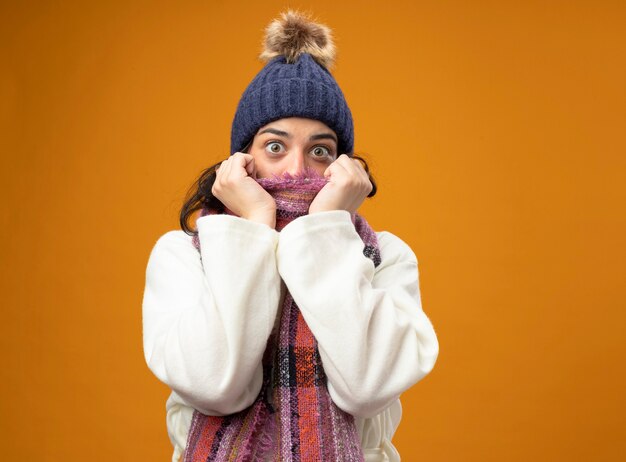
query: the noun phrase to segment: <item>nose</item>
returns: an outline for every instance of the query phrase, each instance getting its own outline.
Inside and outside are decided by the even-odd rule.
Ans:
[[[294,175],[303,171],[305,167],[306,163],[304,152],[300,149],[297,149],[290,153],[288,165],[286,170],[289,174]]]

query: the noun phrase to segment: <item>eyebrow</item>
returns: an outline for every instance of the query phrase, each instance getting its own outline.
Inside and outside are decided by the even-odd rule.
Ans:
[[[321,133],[313,135],[309,138],[309,141],[313,141],[323,139],[330,139],[334,141],[337,145],[338,141],[336,136],[330,133]],[[272,128],[268,128],[259,132],[258,135],[266,133],[271,133],[280,136],[288,138],[292,138],[292,136],[287,132],[279,130]]]

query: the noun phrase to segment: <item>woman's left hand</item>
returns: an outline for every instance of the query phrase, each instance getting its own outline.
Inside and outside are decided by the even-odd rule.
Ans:
[[[318,212],[334,210],[346,210],[351,213],[355,212],[373,188],[368,175],[362,166],[361,162],[342,153],[325,171],[324,176],[330,180],[320,191],[312,202],[309,208],[309,214]]]

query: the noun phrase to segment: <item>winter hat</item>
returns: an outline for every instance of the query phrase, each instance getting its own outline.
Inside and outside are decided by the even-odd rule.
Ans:
[[[300,117],[318,120],[330,127],[338,136],[338,153],[351,154],[353,150],[354,132],[352,115],[342,92],[329,70],[333,65],[335,57],[335,48],[329,27],[313,22],[304,14],[288,10],[266,27],[264,49],[259,58],[268,62],[246,88],[239,102],[233,121],[231,133],[231,154],[242,151],[255,135],[259,128],[275,120],[288,117]]]

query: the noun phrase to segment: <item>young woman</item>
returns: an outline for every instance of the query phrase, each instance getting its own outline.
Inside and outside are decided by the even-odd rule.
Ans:
[[[230,158],[204,171],[191,191],[181,212],[181,231],[170,231],[158,239],[148,261],[143,307],[144,351],[149,368],[173,390],[166,404],[168,433],[174,446],[173,461],[364,461],[400,461],[391,439],[401,418],[400,394],[431,372],[438,354],[438,342],[432,325],[421,307],[416,256],[404,242],[389,232],[374,232],[356,210],[376,189],[365,163],[353,154],[353,120],[343,94],[328,69],[335,55],[330,30],[290,10],[268,26],[263,56],[268,62],[243,93],[232,125]],[[187,224],[197,210],[196,230]]]

